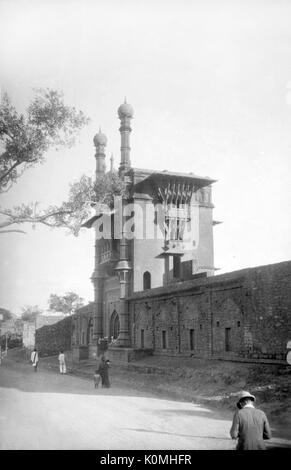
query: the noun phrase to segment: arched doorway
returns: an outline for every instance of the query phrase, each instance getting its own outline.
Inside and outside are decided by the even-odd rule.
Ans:
[[[113,338],[114,340],[118,338],[120,329],[120,322],[118,313],[114,310],[111,316],[110,323],[110,338],[114,337]]]

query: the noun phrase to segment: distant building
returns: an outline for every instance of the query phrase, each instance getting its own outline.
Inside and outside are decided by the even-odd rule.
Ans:
[[[35,326],[35,322],[24,321],[23,324],[23,346],[29,349],[30,349],[34,348],[35,342],[35,330],[36,332]]]
[[[22,320],[18,318],[13,318],[8,320],[1,322],[0,327],[1,335],[6,335],[6,334],[11,336],[20,335],[22,334]]]
[[[65,318],[65,314],[41,314],[37,316],[36,320],[31,322],[27,321],[23,321],[23,346],[29,349],[33,348],[35,345],[35,336],[36,330],[44,326],[55,324]]]

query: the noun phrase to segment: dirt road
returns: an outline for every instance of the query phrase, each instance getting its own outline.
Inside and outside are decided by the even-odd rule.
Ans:
[[[0,370],[0,449],[94,449],[105,450],[136,449],[140,450],[151,449],[234,449],[234,443],[229,437],[230,420],[222,415],[195,404],[155,398],[139,392],[131,392],[115,388],[94,390],[90,380],[68,375],[61,375],[40,368],[38,372],[34,373],[31,366],[6,360],[2,364]]]

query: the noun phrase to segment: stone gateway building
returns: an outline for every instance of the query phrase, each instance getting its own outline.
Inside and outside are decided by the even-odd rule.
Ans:
[[[290,310],[291,306],[291,261],[214,276],[213,228],[218,222],[213,220],[212,187],[214,179],[189,173],[178,173],[135,168],[131,165],[130,145],[131,121],[133,117],[133,107],[125,102],[118,109],[121,139],[121,156],[119,175],[126,189],[121,198],[116,196],[113,207],[98,206],[95,215],[83,225],[95,231],[96,236],[94,272],[91,279],[94,287],[94,302],[80,309],[74,316],[72,343],[76,357],[81,359],[95,356],[103,352],[105,343],[109,345],[107,354],[117,361],[121,360],[128,361],[148,353],[155,354],[246,360],[285,360],[287,343],[291,338]],[[105,158],[106,136],[100,132],[94,137],[97,178],[104,176],[106,169]]]

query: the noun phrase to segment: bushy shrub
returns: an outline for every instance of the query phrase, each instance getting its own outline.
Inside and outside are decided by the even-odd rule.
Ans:
[[[22,345],[22,336],[13,334],[14,335],[8,335],[7,338],[7,348],[10,349],[11,349],[23,346]],[[1,348],[3,351],[6,347],[6,337],[4,334],[2,337],[1,335],[0,342]]]

